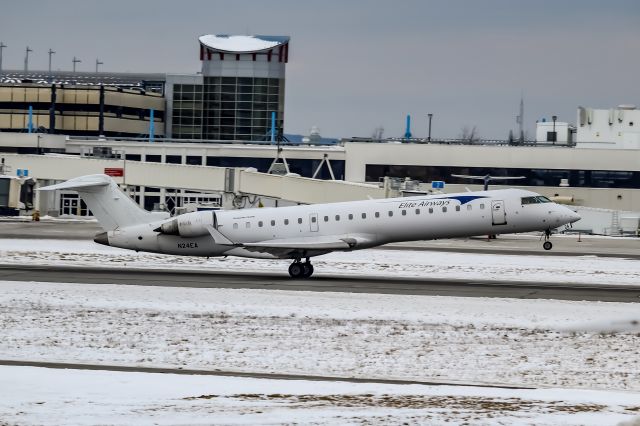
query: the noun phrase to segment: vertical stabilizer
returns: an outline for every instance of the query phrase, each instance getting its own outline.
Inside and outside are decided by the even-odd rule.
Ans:
[[[154,218],[152,214],[144,210],[122,191],[120,189],[113,179],[106,175],[100,174],[74,178],[62,183],[40,188],[41,191],[64,190],[75,190],[85,202],[104,230],[109,231],[119,228],[151,222]]]

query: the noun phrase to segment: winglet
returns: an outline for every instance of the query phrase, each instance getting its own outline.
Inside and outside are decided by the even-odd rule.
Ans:
[[[235,243],[230,240],[211,225],[207,225],[206,228],[214,240],[215,244],[233,246],[240,245]]]

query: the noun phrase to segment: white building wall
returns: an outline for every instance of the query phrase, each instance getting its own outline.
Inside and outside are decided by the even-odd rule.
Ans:
[[[285,78],[285,62],[278,62],[277,55],[274,55],[272,61],[268,62],[265,55],[257,55],[256,61],[252,61],[252,54],[241,54],[241,60],[235,60],[235,54],[225,54],[225,60],[220,60],[216,58],[214,52],[212,60],[205,59],[202,63],[202,74],[205,76],[246,77],[269,78],[277,78],[281,79]]]
[[[577,147],[582,148],[607,148],[630,149],[640,149],[640,110],[628,107],[611,109],[596,109],[579,107],[577,117]]]
[[[536,142],[551,142],[548,137],[548,133],[555,131],[557,135],[556,142],[554,143],[562,144],[566,144],[571,141],[572,136],[571,132],[572,128],[569,123],[565,122],[557,122],[555,123],[546,121],[544,122],[536,122]]]
[[[640,171],[640,156],[630,155],[628,151],[619,149],[578,150],[573,148],[559,146],[541,147],[461,145],[389,143],[345,142],[345,181],[364,182],[367,164],[389,164],[404,165],[507,168],[551,169],[633,171]]]

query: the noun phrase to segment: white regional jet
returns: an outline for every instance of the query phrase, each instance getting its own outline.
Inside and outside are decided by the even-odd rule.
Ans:
[[[568,208],[557,204],[536,193],[518,189],[510,189],[386,199],[380,199],[275,208],[257,208],[237,210],[192,212],[174,217],[145,211],[124,193],[111,178],[105,175],[88,175],[47,187],[40,190],[77,190],[106,232],[96,235],[94,241],[101,244],[127,249],[177,255],[202,256],[236,256],[269,259],[292,259],[288,274],[295,278],[308,278],[314,271],[309,258],[335,251],[347,251],[368,248],[393,242],[450,238],[536,231],[545,231],[544,249],[549,250],[552,246],[548,240],[551,229],[576,222],[581,217]]]

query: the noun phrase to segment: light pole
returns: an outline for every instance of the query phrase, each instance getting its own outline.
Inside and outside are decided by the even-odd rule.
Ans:
[[[24,64],[24,71],[25,73],[28,72],[28,65],[29,53],[33,51],[34,50],[30,49],[27,45],[26,50],[26,52]]]
[[[50,48],[48,52],[49,57],[48,64],[48,75],[50,83],[52,79],[51,71],[52,69],[52,55],[56,53],[55,51],[54,51]]]
[[[432,113],[428,113],[428,121],[429,119],[428,128],[428,136],[427,140],[430,141],[431,141],[431,135],[432,119],[433,115]]]
[[[2,74],[2,52],[5,47],[9,47],[2,42],[0,42],[0,77]]]
[[[77,72],[76,71],[76,64],[81,62],[81,60],[76,58],[74,55],[72,62],[73,64],[73,73]]]
[[[95,72],[98,73],[99,65],[103,65],[105,63],[101,62],[97,57],[96,59],[95,68]]]
[[[557,140],[556,125],[557,116],[555,115],[552,116],[553,126],[553,144],[555,144]]]

